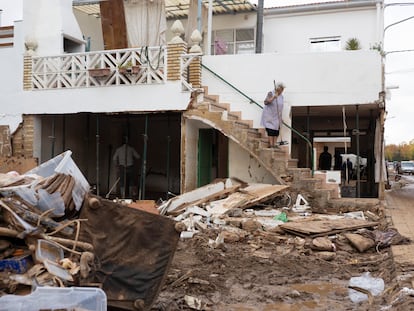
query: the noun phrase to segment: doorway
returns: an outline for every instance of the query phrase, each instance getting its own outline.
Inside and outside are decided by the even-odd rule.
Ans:
[[[228,177],[228,138],[218,131],[214,129],[199,129],[198,150],[198,162],[197,183],[197,187],[200,187],[209,183],[217,178],[224,178]]]

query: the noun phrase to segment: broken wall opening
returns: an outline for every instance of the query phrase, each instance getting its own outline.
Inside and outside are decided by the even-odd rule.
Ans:
[[[366,171],[364,172],[364,176],[360,176],[360,197],[378,197],[378,185],[375,181],[375,158],[374,149],[376,122],[380,111],[378,104],[374,103],[373,104],[337,106],[310,106],[292,107],[292,127],[296,129],[311,141],[316,137],[349,137],[351,142],[347,149],[347,153],[351,153],[367,159]],[[291,158],[298,158],[298,167],[311,167],[311,154],[305,142],[296,134],[292,132],[292,137]],[[335,157],[334,149],[328,151]],[[341,148],[335,148],[338,154]],[[344,133],[344,125],[346,128]]]
[[[165,198],[168,192],[180,193],[180,131],[181,113],[133,114],[129,113],[109,114],[77,113],[79,114],[51,115],[36,116],[40,119],[41,129],[41,145],[40,158],[42,163],[68,149],[72,151],[72,156],[82,172],[93,187],[96,194],[105,195],[116,183],[118,176],[113,160],[113,156],[117,147],[122,146],[122,139],[126,134],[130,145],[140,154],[140,159],[134,163],[133,172],[134,183],[138,188],[143,175],[142,170],[145,166],[145,192],[140,199],[154,199]],[[120,196],[119,185],[116,185],[111,196]]]

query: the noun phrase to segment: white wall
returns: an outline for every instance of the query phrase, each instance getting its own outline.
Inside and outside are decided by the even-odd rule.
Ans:
[[[266,15],[264,21],[264,35],[263,39],[265,52],[278,52],[282,53],[289,52],[305,52],[310,51],[310,38],[340,36],[341,40],[342,48],[345,48],[346,41],[351,38],[357,38],[361,44],[362,49],[369,50],[374,44],[378,43],[377,17],[375,7],[371,9],[347,10],[329,12],[325,11],[319,11],[314,13],[300,14],[274,15]]]
[[[97,51],[104,50],[103,36],[102,31],[101,18],[91,15],[89,15],[79,10],[74,9],[73,11],[76,18],[78,22],[82,32],[85,37],[85,41],[89,37],[91,38],[91,42],[90,51]]]
[[[76,20],[72,12],[72,0],[45,0],[29,1],[25,0],[23,8],[24,34],[24,38],[29,37],[34,39],[38,42],[38,47],[36,51],[36,55],[54,55],[63,53],[63,35],[77,41],[83,41],[83,37]]]
[[[3,92],[2,101],[14,104],[7,107],[8,114],[14,114],[22,113],[31,114],[52,114],[86,112],[111,112],[134,111],[140,111],[144,112],[162,110],[185,110],[189,102],[190,94],[187,92],[181,92],[181,82],[167,82],[166,84],[148,85],[115,86],[105,87],[81,88],[31,91]],[[23,83],[19,81],[20,88]]]
[[[203,64],[211,69],[250,97],[262,106],[267,92],[273,88],[273,80],[285,82],[286,87],[284,92],[285,104],[283,115],[283,120],[290,125],[290,107],[295,106],[354,105],[374,102],[378,100],[381,89],[381,57],[377,51],[343,51],[341,52],[309,53],[281,53],[246,55],[203,56]],[[262,109],[253,104],[212,74],[203,69],[202,84],[208,86],[208,94],[220,95],[219,101],[223,103],[231,103],[231,111],[241,111],[243,119],[253,120],[255,127],[260,127],[260,118]],[[282,128],[281,137],[288,137],[287,128]]]
[[[258,161],[236,143],[230,140],[229,141],[229,177],[236,177],[246,182],[253,183],[257,183],[278,184],[278,181],[266,170],[258,162]]]

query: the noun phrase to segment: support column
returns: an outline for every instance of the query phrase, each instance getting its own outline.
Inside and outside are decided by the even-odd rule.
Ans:
[[[23,84],[23,88],[26,92],[27,91],[32,89],[32,56],[30,55],[25,55],[24,57],[24,61]]]
[[[22,156],[28,158],[33,157],[34,132],[34,117],[31,115],[23,115],[23,120],[19,127],[13,136],[12,147],[13,152],[13,156]]]
[[[194,88],[201,88],[201,58],[194,58],[189,66],[189,82],[192,86]]]
[[[173,39],[168,43],[167,48],[167,81],[177,81],[181,79],[181,67],[180,69],[181,56],[185,54],[187,50],[187,43],[184,42],[180,36],[184,33],[184,29],[181,22],[178,20],[172,25],[171,30],[175,35]]]

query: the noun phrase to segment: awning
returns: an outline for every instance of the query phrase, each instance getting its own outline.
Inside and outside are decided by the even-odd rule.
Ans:
[[[247,0],[213,0],[212,5],[213,15],[224,14],[230,14],[246,12],[256,11],[256,6]],[[165,0],[166,15],[167,19],[175,19],[186,18],[188,14],[190,0]],[[92,15],[99,16],[100,12],[99,2],[106,0],[73,0],[73,7],[77,10],[81,11],[87,14]],[[209,0],[202,0],[203,5],[208,8]]]

